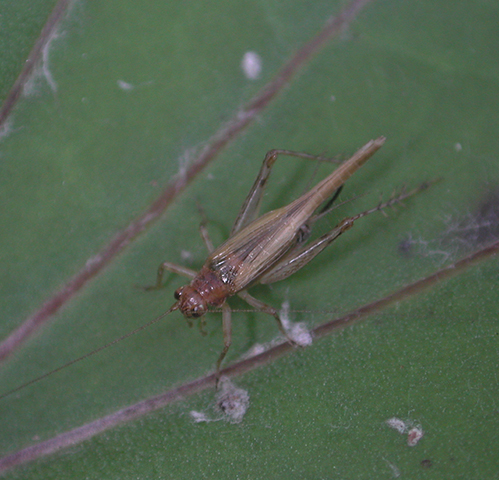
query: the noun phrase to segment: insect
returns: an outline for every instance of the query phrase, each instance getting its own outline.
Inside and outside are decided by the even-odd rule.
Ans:
[[[201,333],[204,326],[204,315],[213,307],[222,309],[223,347],[216,364],[216,383],[220,379],[220,367],[231,345],[231,309],[226,299],[236,294],[257,310],[271,315],[276,319],[279,329],[291,344],[296,344],[288,334],[277,310],[252,296],[246,290],[257,283],[269,284],[285,279],[302,268],[343,233],[354,225],[355,221],[374,212],[383,210],[427,188],[432,182],[426,182],[410,191],[405,191],[374,207],[340,221],[334,228],[311,243],[307,244],[314,223],[332,210],[331,206],[339,194],[343,185],[386,141],[383,136],[369,142],[313,188],[288,205],[258,216],[265,187],[273,166],[279,155],[287,155],[310,159],[317,159],[322,157],[285,150],[271,150],[266,155],[259,173],[237,217],[228,240],[214,250],[205,225],[201,224],[201,234],[210,254],[199,272],[170,262],[164,262],[159,266],[155,285],[145,290],[162,289],[165,270],[191,278],[191,283],[177,289],[174,295],[176,302],[165,312],[154,320],[103,346],[1,395],[1,399],[103,350],[146,328],[176,310],[180,310],[190,325],[193,318],[199,318]]]
[[[330,207],[346,180],[356,172],[386,141],[383,136],[369,142],[322,181],[288,205],[258,217],[264,190],[273,166],[279,155],[289,155],[309,159],[318,157],[302,153],[283,150],[271,150],[266,155],[259,173],[237,217],[227,241],[214,250],[204,224],[201,225],[201,233],[210,254],[199,272],[167,261],[158,267],[156,284],[146,289],[161,289],[165,270],[191,278],[190,283],[177,289],[174,294],[176,301],[167,313],[179,310],[191,326],[193,318],[200,318],[200,328],[203,333],[204,317],[210,307],[222,308],[223,348],[216,363],[216,374],[218,379],[221,365],[231,345],[231,310],[226,298],[236,295],[243,299],[252,307],[273,316],[276,320],[280,330],[290,342],[294,343],[287,333],[277,310],[249,294],[247,289],[256,284],[269,284],[285,279],[302,268],[344,232],[352,227],[357,219],[390,206],[416,192],[404,193],[371,209],[341,221],[330,231],[307,245],[313,224],[321,217],[330,211]]]

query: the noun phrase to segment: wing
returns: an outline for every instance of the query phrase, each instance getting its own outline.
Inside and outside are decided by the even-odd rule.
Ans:
[[[296,242],[299,230],[307,221],[316,209],[380,148],[385,140],[383,136],[377,139],[369,142],[327,177],[319,183],[312,189],[285,207],[270,212],[255,220],[231,237],[208,257],[205,266],[216,273],[233,295],[255,281],[272,267]]]
[[[212,253],[208,258],[205,264],[208,268],[216,272],[224,283],[228,286],[232,294],[242,290],[272,267],[296,242],[299,229],[306,221],[310,215],[308,211],[303,213],[303,206],[295,202],[283,208],[271,211],[255,220],[229,239]]]

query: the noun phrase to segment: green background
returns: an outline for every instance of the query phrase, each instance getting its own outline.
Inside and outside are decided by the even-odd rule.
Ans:
[[[317,228],[321,234],[343,217],[369,207],[401,187],[442,176],[443,181],[394,211],[364,219],[313,262],[290,279],[271,286],[253,288],[253,295],[278,307],[288,299],[294,309],[312,311],[293,316],[311,327],[383,296],[450,263],[496,238],[498,164],[499,8],[496,2],[423,2],[379,1],[367,6],[352,25],[318,54],[274,102],[205,169],[153,226],[132,243],[2,367],[0,383],[4,392],[118,337],[157,316],[173,303],[171,292],[183,282],[172,275],[164,292],[145,293],[134,286],[152,284],[158,263],[166,259],[198,269],[207,255],[198,233],[197,201],[203,203],[216,244],[225,239],[267,150],[275,147],[344,156],[380,134],[389,139],[381,151],[347,184],[341,199],[367,194],[336,211]],[[342,5],[337,2],[267,1],[209,2],[74,2],[50,46],[47,65],[57,89],[38,74],[13,112],[0,144],[1,332],[4,337],[41,305],[129,222],[145,210],[194,154],[261,89],[304,42],[311,38]],[[195,424],[188,412],[198,410],[215,420],[215,391],[207,391],[9,474],[6,478],[241,478],[311,478],[332,479],[415,478],[498,478],[498,260],[489,260],[424,293],[393,306],[343,331],[235,380],[250,395],[250,408],[240,425],[223,421]],[[139,335],[0,401],[0,449],[5,454],[85,423],[212,371],[222,344],[220,315],[209,314],[206,338],[175,313]],[[1,95],[4,100],[55,2],[39,2],[34,8],[2,1]],[[274,171],[263,208],[275,208],[295,198],[308,185],[315,166],[299,160],[282,159]],[[258,313],[235,313],[229,363],[236,361],[256,343],[268,342],[278,334],[274,320]],[[426,434],[415,448],[384,422],[394,416],[421,426]],[[257,51],[264,63],[260,79],[247,80],[239,66],[244,52]],[[314,179],[322,178],[332,167],[322,164]],[[486,204],[495,215],[479,215]],[[122,81],[134,88],[119,88]]]

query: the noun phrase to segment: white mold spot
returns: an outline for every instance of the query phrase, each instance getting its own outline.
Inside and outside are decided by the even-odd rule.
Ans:
[[[412,420],[404,421],[396,417],[392,417],[385,422],[390,427],[396,430],[401,434],[407,434],[407,442],[408,446],[415,446],[420,440],[424,434],[422,427]]]
[[[87,270],[94,268],[94,266],[99,264],[102,260],[102,256],[98,254],[96,255],[91,257],[86,261],[85,266]]]
[[[409,430],[408,435],[407,442],[408,446],[412,447],[416,445],[420,440],[423,437],[424,433],[422,429],[417,427],[414,427]]]
[[[310,332],[304,323],[297,323],[292,325],[290,332],[290,336],[295,342],[298,346],[302,347],[306,347],[310,346],[313,342],[312,336]]]
[[[49,67],[49,56],[53,41],[61,37],[57,31],[53,31],[43,47],[41,54],[41,58],[34,70],[31,76],[25,84],[23,90],[24,95],[29,96],[37,93],[38,80],[42,77],[46,82],[53,93],[57,92],[58,86]]]
[[[193,411],[195,410],[191,411],[190,410],[189,414],[195,423],[210,422],[214,420],[209,419],[203,412]]]
[[[189,165],[191,165],[193,159],[196,153],[195,149],[186,149],[182,154],[177,160],[178,164],[178,171],[177,175],[179,179],[185,180]]]
[[[218,408],[225,416],[230,423],[240,423],[242,420],[249,406],[249,395],[247,391],[237,387],[226,377],[222,377],[219,384],[220,387],[220,391],[217,396],[216,404]]]
[[[402,420],[398,418],[394,417],[392,417],[386,421],[386,424],[390,427],[396,430],[401,434],[405,433],[407,431],[407,427],[406,423]]]
[[[52,43],[58,36],[55,31],[50,37],[48,41],[45,45],[42,52],[42,69],[43,75],[51,89],[54,94],[57,90],[57,84],[55,81],[49,68],[49,56],[50,48]]]
[[[123,80],[118,80],[117,83],[118,87],[123,90],[125,91],[129,91],[134,89],[135,88],[134,85]]]
[[[241,63],[241,67],[245,76],[250,80],[255,80],[259,78],[261,73],[262,67],[262,59],[257,53],[252,51],[247,51],[243,56]]]
[[[289,318],[290,308],[290,304],[287,300],[282,303],[280,312],[279,313],[283,326],[289,336],[297,345],[301,347],[305,347],[309,346],[313,343],[313,339],[311,334],[304,323],[293,323]]]
[[[187,250],[181,250],[180,255],[182,260],[184,261],[188,261],[192,260],[193,256],[192,252],[191,252]]]
[[[5,138],[6,138],[11,134],[13,130],[11,126],[11,118],[9,117],[0,128],[0,141],[1,141]]]
[[[462,151],[463,147],[462,147],[461,143],[456,143],[454,146],[455,151],[458,152]]]
[[[269,348],[265,344],[255,343],[243,356],[242,354],[242,359],[246,359],[251,358],[264,352]]]
[[[388,461],[389,460],[384,459],[387,463],[391,470],[394,478],[399,478],[401,474],[400,469],[395,465]]]
[[[403,254],[410,254],[412,250],[417,250],[417,254],[426,258],[433,258],[437,265],[442,265],[452,257],[456,252],[452,250],[447,251],[439,247],[441,242],[434,240],[427,241],[420,237],[414,237],[410,234],[399,243],[399,251]]]

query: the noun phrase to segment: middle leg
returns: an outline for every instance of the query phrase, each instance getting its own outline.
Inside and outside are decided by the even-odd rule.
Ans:
[[[288,341],[291,345],[296,345],[296,342],[290,337],[283,324],[278,311],[273,307],[257,299],[251,295],[246,291],[244,290],[236,294],[241,298],[247,302],[251,306],[258,310],[273,316],[277,320],[278,328]]]
[[[231,309],[227,302],[222,305],[222,313],[223,335],[224,346],[217,361],[216,368],[216,384],[217,388],[220,378],[220,368],[223,361],[231,345],[232,332],[231,315]]]

